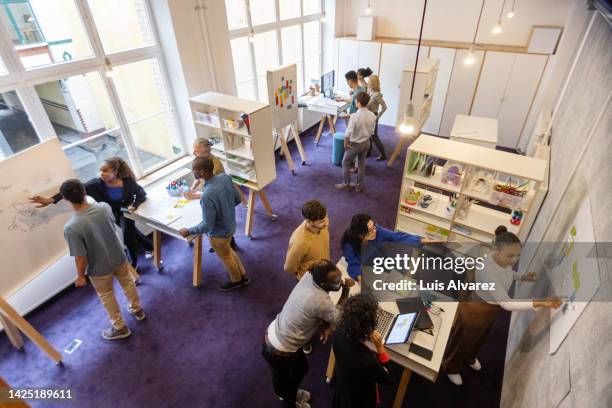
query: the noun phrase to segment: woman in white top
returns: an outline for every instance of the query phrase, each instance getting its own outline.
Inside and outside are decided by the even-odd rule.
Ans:
[[[495,291],[486,291],[480,290],[472,294],[469,301],[463,302],[459,305],[457,318],[451,332],[444,359],[444,366],[450,381],[457,385],[462,385],[462,378],[460,372],[463,363],[467,363],[473,369],[477,371],[481,370],[481,365],[477,358],[478,353],[493,325],[497,316],[502,310],[513,311],[531,310],[539,307],[556,308],[560,307],[561,303],[560,299],[526,300],[520,301],[512,300],[508,293],[513,280],[535,280],[535,274],[531,273],[519,276],[511,269],[519,260],[522,247],[520,241],[516,235],[507,231],[506,227],[498,226],[495,233],[494,251],[488,256],[484,263],[484,269],[475,271],[475,281],[481,283],[495,283]]]
[[[376,160],[378,161],[382,161],[386,160],[386,155],[383,143],[378,135],[378,121],[387,109],[386,103],[380,90],[380,81],[378,75],[371,75],[367,84],[370,98],[367,108],[377,116],[374,133],[371,138],[371,143],[368,152],[368,157],[371,153],[373,143],[379,151],[379,155]]]

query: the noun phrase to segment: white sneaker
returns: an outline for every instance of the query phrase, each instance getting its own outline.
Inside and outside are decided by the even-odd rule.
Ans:
[[[311,405],[307,402],[296,402],[296,408],[311,408]]]
[[[472,364],[468,364],[470,368],[476,371],[480,371],[482,368],[482,367],[478,359],[476,358]]]
[[[296,402],[299,403],[304,403],[309,401],[311,396],[311,395],[308,391],[301,389],[300,388],[297,392],[296,397]]]
[[[451,382],[456,385],[459,386],[463,384],[462,378],[460,374],[447,374],[448,377]]]
[[[147,251],[145,251],[145,259],[149,260],[153,258],[153,252]]]

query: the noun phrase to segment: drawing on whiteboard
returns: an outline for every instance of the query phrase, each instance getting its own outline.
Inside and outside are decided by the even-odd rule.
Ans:
[[[10,231],[30,232],[39,227],[47,224],[52,217],[48,212],[33,207],[24,203],[14,203],[9,206],[8,211],[14,212],[12,219],[7,228]]]
[[[12,185],[0,185],[0,191],[5,192],[11,189],[12,187]]]

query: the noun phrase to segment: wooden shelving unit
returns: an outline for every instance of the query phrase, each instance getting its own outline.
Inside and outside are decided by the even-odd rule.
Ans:
[[[270,218],[276,218],[263,189],[276,178],[271,108],[268,104],[213,92],[209,92],[189,99],[197,136],[205,137],[213,143],[211,150],[212,154],[222,162],[226,173],[233,177],[234,182],[249,189],[245,235],[252,237],[252,224],[254,211],[255,197],[259,196]]]
[[[246,180],[243,184],[256,190],[261,190],[276,178],[276,174],[272,132],[271,110],[268,104],[258,102],[212,92],[208,92],[190,99],[190,103],[197,135],[205,137],[213,142],[212,153],[221,160],[227,173],[234,177],[236,181]],[[249,127],[244,123],[243,115],[248,115]],[[231,128],[231,124],[239,125]]]
[[[401,193],[396,222],[396,230],[418,235],[427,235],[425,232],[429,225],[448,231],[449,241],[489,242],[494,239],[494,231],[498,225],[505,225],[508,230],[516,234],[524,241],[528,233],[533,217],[530,212],[533,208],[534,198],[538,197],[545,179],[546,161],[469,144],[421,134],[408,148]],[[512,181],[524,191],[522,197],[506,194],[496,191],[495,186]],[[510,223],[512,210],[519,210],[523,212],[523,218],[519,226]],[[417,163],[423,163],[426,157],[430,158],[434,170],[423,172]],[[452,165],[462,170],[459,175],[445,173],[445,166]],[[418,201],[409,205],[406,201],[412,192],[420,193]],[[427,194],[431,197],[431,202],[425,209],[421,205],[421,200]],[[454,211],[446,209],[453,198],[458,205]],[[466,212],[459,211],[460,207],[470,201]],[[478,190],[473,189],[477,182],[481,188]],[[482,178],[485,173],[491,177]],[[452,182],[444,183],[450,178]]]

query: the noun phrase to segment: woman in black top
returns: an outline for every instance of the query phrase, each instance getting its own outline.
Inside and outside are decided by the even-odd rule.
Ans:
[[[335,372],[336,383],[333,404],[333,408],[367,408],[374,407],[379,403],[378,392],[378,384],[390,384],[390,374],[385,366],[390,360],[385,350],[381,335],[375,330],[377,322],[377,301],[372,295],[360,294],[349,298],[343,307],[342,312],[333,340],[333,349],[336,361]],[[370,340],[376,348],[377,353],[372,352],[363,342]]]
[[[105,202],[111,206],[117,224],[122,228],[125,244],[128,249],[133,267],[136,268],[137,264],[138,246],[142,245],[148,254],[153,250],[152,242],[136,228],[134,221],[124,217],[122,209],[132,212],[146,200],[146,191],[137,183],[134,175],[128,164],[121,157],[110,157],[103,162],[100,167],[100,177],[89,180],[85,185],[87,194],[98,202]],[[63,196],[59,193],[51,197],[34,196],[30,198],[30,202],[37,203],[41,207],[56,203],[61,200]]]

